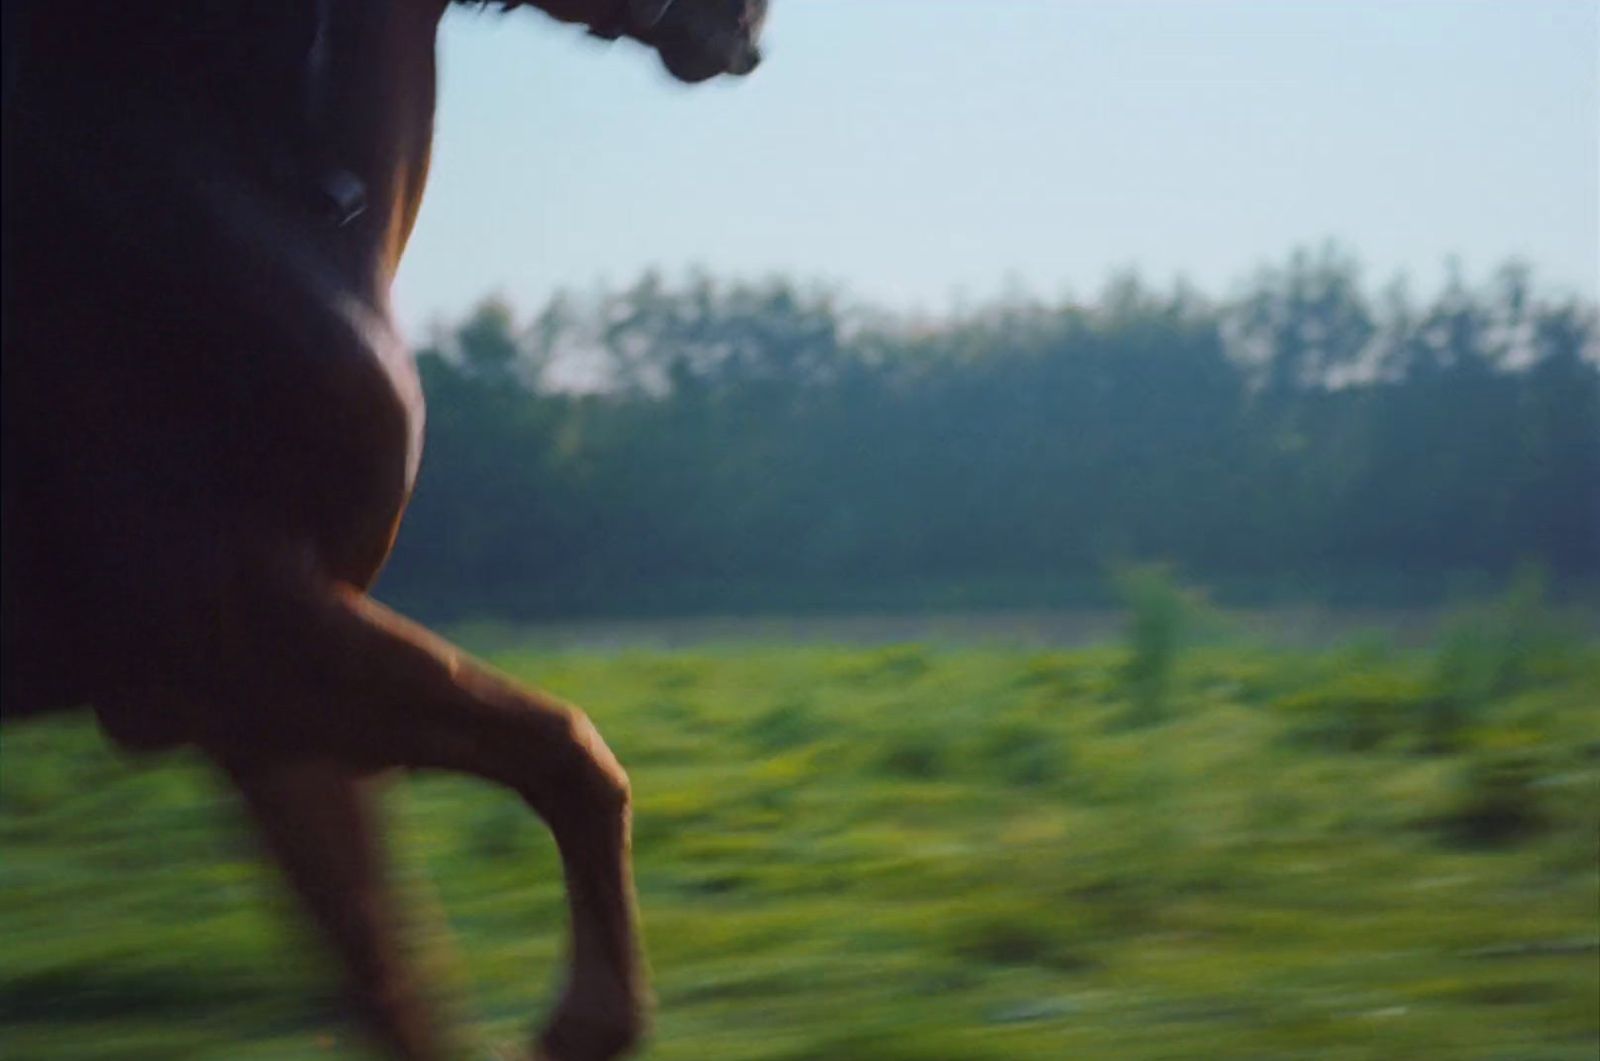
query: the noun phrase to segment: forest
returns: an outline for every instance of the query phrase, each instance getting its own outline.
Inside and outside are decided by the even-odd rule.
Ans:
[[[1600,336],[1593,303],[1541,290],[1528,270],[1511,263],[1477,284],[1455,272],[1425,298],[1400,280],[1372,292],[1355,257],[1329,244],[1259,270],[1224,300],[1121,275],[1090,300],[1010,296],[932,318],[889,313],[792,280],[641,279],[625,290],[556,298],[526,317],[497,297],[419,344],[430,422],[420,484],[379,595],[432,619],[1007,606],[1075,606],[1100,603],[1110,570],[1133,563],[1165,562],[1227,602],[1418,603],[1485,591],[1521,563],[1542,566],[1559,595],[1592,595],[1600,565]]]

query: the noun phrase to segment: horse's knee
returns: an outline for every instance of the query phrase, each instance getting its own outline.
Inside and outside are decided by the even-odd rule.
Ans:
[[[626,813],[631,809],[632,797],[631,782],[625,770],[590,719],[582,711],[574,711],[571,725],[572,739],[580,747],[590,793],[603,810],[618,813]]]
[[[588,717],[580,710],[567,708],[561,725],[538,735],[518,765],[516,789],[546,818],[581,819],[589,821],[626,820],[631,813],[632,791],[628,775]]]
[[[234,712],[250,723],[270,729],[276,740],[303,740],[356,762],[456,770],[491,779],[516,791],[552,823],[626,821],[633,797],[626,772],[586,714],[553,698],[521,686],[477,664],[429,632],[382,607],[352,587],[292,569],[271,584],[239,594],[222,672],[242,693]]]

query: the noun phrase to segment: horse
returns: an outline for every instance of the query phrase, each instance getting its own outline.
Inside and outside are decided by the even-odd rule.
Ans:
[[[390,286],[418,213],[428,170],[435,101],[437,28],[452,0],[220,0],[183,4],[7,2],[4,126],[3,485],[3,682],[0,711],[7,720],[87,706],[112,740],[132,750],[194,748],[219,766],[341,964],[357,1019],[390,1056],[421,1061],[445,1056],[445,1036],[399,951],[399,908],[387,885],[372,788],[392,768],[455,771],[511,789],[549,828],[561,856],[571,922],[565,984],[532,1052],[551,1061],[603,1061],[635,1048],[649,1017],[630,866],[630,785],[623,769],[584,713],[548,694],[517,685],[367,594],[392,545],[418,471],[424,410],[416,369],[391,317]],[[531,7],[607,39],[627,38],[653,50],[675,78],[689,83],[754,69],[766,0],[500,0],[499,8]]]

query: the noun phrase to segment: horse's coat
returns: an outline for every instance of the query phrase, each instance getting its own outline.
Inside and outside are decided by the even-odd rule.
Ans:
[[[3,420],[3,714],[11,718],[89,704],[111,735],[130,747],[198,746],[236,781],[273,851],[344,961],[355,1001],[378,1040],[397,1057],[441,1057],[440,1040],[401,965],[363,776],[393,766],[459,770],[515,789],[550,826],[564,859],[573,926],[570,981],[538,1048],[549,1058],[608,1058],[630,1047],[644,1026],[644,1001],[628,861],[629,788],[623,771],[582,713],[501,678],[365,596],[389,550],[418,469],[423,411],[416,370],[389,317],[388,289],[415,220],[427,174],[435,96],[434,37],[446,0],[208,0],[180,5],[6,0]],[[543,0],[549,15],[648,43],[684,81],[753,68],[763,0]],[[314,201],[332,173],[341,202],[331,215]]]

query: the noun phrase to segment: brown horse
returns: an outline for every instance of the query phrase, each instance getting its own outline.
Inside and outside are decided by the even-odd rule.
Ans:
[[[342,960],[360,1016],[386,1049],[403,1058],[441,1057],[441,1040],[399,958],[396,921],[373,824],[369,777],[390,767],[457,770],[518,792],[551,829],[564,863],[571,919],[570,976],[537,1050],[549,1059],[603,1059],[626,1051],[642,1032],[646,1008],[629,868],[629,783],[586,716],[549,696],[519,687],[367,597],[409,497],[420,456],[422,405],[415,368],[390,319],[389,290],[426,182],[435,99],[435,35],[448,0],[220,0],[183,4],[7,2],[4,217],[3,492],[3,713],[11,718],[91,704],[107,733],[130,748],[199,747],[235,781],[275,856]],[[538,0],[554,18],[649,45],[681,81],[752,69],[765,0]]]

